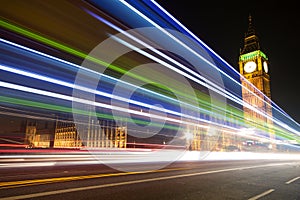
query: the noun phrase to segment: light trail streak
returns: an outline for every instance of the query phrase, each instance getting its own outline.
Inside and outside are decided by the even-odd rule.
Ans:
[[[152,55],[118,38],[114,36],[111,36],[114,38],[122,44],[136,51],[141,54],[146,56],[151,59],[161,64],[178,73],[188,78],[193,81],[206,87],[211,90],[212,90],[225,97],[239,104],[247,107],[248,108],[273,121],[285,128],[297,134],[298,132],[280,121],[271,116],[264,113],[248,103],[245,102],[239,99],[237,101],[236,98],[231,98],[232,94],[228,97],[228,91],[224,90],[220,91],[203,82],[176,68],[171,65]],[[200,78],[206,80],[205,78],[199,75],[198,74],[198,78]],[[224,93],[221,92],[226,92]]]
[[[3,87],[11,89],[18,90],[31,93],[50,97],[64,100],[76,102],[89,105],[94,105],[92,106],[110,109],[114,109],[119,111],[128,112],[132,114],[135,114],[147,117],[151,117],[159,119],[167,120],[167,119],[171,121],[175,119],[160,117],[162,116],[147,113],[133,110],[120,107],[118,107],[107,104],[97,102],[89,101],[91,100],[82,99],[71,96],[61,94],[47,91],[28,87],[14,84],[8,83],[1,81],[0,82],[0,87]],[[180,122],[180,120],[175,120],[175,122]]]
[[[238,82],[231,77],[227,74],[218,68],[213,64],[207,60],[207,59],[200,55],[196,52],[181,41],[167,31],[163,28],[150,19],[146,16],[131,5],[124,0],[120,0],[120,2],[127,6],[130,9],[136,13],[144,19],[150,23],[155,27],[171,38],[179,44],[204,61],[216,70],[224,75],[236,84],[237,84],[242,87],[244,86]],[[264,101],[264,99],[263,99],[253,92],[251,91],[247,88],[244,88],[253,95],[257,97],[261,100]],[[268,102],[266,102],[266,103],[271,106]],[[252,110],[254,110],[250,108],[252,107],[249,108]]]
[[[17,100],[10,98],[5,98],[0,96],[0,101],[12,103],[16,103],[16,104],[34,107],[44,108],[58,111],[62,111],[71,113],[73,112],[84,115],[88,115],[91,114],[87,111],[81,110],[73,110],[70,108],[48,104],[31,102],[23,100]],[[224,127],[219,129],[221,130],[228,133],[241,136],[245,138],[255,139],[260,140],[261,138],[261,136],[249,135],[245,135],[244,133],[237,129],[230,127],[221,126]],[[110,119],[113,118],[109,115],[100,114],[96,113],[97,117],[106,118],[106,119]],[[167,128],[176,130],[181,129],[177,127],[173,127],[170,125],[165,125]],[[292,137],[284,135],[283,137],[287,139],[296,139]],[[143,124],[143,122],[138,120],[136,120],[134,121],[138,124]],[[230,130],[222,129],[224,128],[228,128]],[[267,138],[266,138],[266,139],[270,140]],[[233,131],[228,131],[231,130]]]
[[[84,53],[67,46],[59,43],[50,39],[44,37],[34,33],[22,28],[9,23],[2,20],[0,20],[0,26],[4,27],[8,29],[21,34],[38,41],[59,49],[71,54],[79,57],[85,59],[92,61],[98,64],[112,69],[123,74],[127,72],[127,71],[114,65],[111,65],[111,63],[107,63],[95,58],[88,55]],[[142,80],[146,82],[148,81],[143,78],[144,77],[137,77],[133,74],[130,75],[133,77]],[[95,72],[92,70],[87,70],[90,72]]]
[[[103,18],[99,16],[88,10],[85,11],[97,19],[106,24],[117,31],[118,31],[125,35],[129,38],[137,42],[143,46],[174,63],[190,73],[194,75],[198,78],[205,80],[207,82],[220,90],[224,91],[233,98],[237,98],[235,96],[230,93],[227,93],[227,91],[221,88],[209,80],[202,76],[201,76],[178,62],[171,58],[165,54],[142,41],[130,34],[118,27],[109,22]],[[189,78],[191,80],[213,90],[215,91],[218,89],[215,89],[204,82],[191,76],[176,68],[159,59],[144,51],[139,48],[132,45],[122,40],[117,37],[112,35],[111,37],[116,39],[115,40],[131,49],[135,50],[135,51],[141,53],[139,54],[144,55],[149,58],[159,63],[180,74],[184,73],[184,76]],[[220,107],[215,107],[216,109],[224,111],[224,109]],[[199,109],[199,106],[194,108]],[[201,100],[199,100],[202,104]]]
[[[160,107],[155,106],[144,103],[129,99],[118,96],[111,94],[95,90],[70,83],[47,77],[41,75],[35,74],[21,70],[1,65],[0,66],[0,70],[8,71],[14,73],[26,76],[40,80],[46,81],[52,83],[53,83],[71,88],[76,89],[98,95],[125,102],[129,102],[129,103],[141,106],[158,111],[162,111]],[[199,118],[193,117],[194,116],[184,114],[170,110],[166,109],[162,110],[168,113],[190,119],[201,121],[203,122],[204,120]],[[38,94],[46,95],[47,96],[59,98],[60,97],[57,97],[51,93],[48,94],[50,95],[43,94],[39,91]],[[10,89],[18,89],[21,87],[14,88],[11,85]],[[29,92],[29,89],[27,90],[23,89],[20,89],[20,90]],[[67,98],[62,98],[62,99],[71,101],[70,100],[70,98],[66,99]],[[38,92],[32,90],[33,94]],[[89,102],[90,106],[91,105],[93,103]],[[205,121],[205,122],[210,123],[212,122]],[[1,86],[1,81],[0,84]]]
[[[42,80],[49,82],[54,83],[68,87],[75,89],[80,89],[80,90],[107,97],[115,99],[126,102],[128,101],[131,103],[160,111],[161,111],[161,108],[157,107],[147,104],[132,100],[128,99],[127,99],[106,93],[84,87],[79,86],[69,83],[55,79],[24,71],[0,65],[0,69],[3,70],[15,73],[37,79]],[[67,98],[62,96],[58,96],[50,92],[51,93],[43,93],[34,89],[23,89],[26,87],[19,87],[13,88],[12,84],[9,88],[13,89],[17,89],[28,92],[29,90],[33,93],[44,95],[51,97],[62,98],[60,99],[68,100],[70,101],[72,97]],[[166,109],[162,111],[172,114],[190,119],[196,120],[204,122],[213,124],[212,122],[208,121],[188,115],[176,112]],[[90,106],[93,102],[89,102]]]
[[[0,25],[10,29],[26,35],[32,38],[37,39],[40,41],[45,42],[45,43],[58,48],[66,51],[75,55],[81,56],[82,58],[82,54],[78,53],[75,52],[77,51],[69,47],[67,47],[63,45],[58,45],[58,43],[38,35],[30,32],[26,30],[13,25],[8,23],[1,20]],[[28,48],[20,45],[15,44],[11,42],[4,40],[1,39],[1,41],[15,46],[19,47],[28,51],[33,52],[46,57],[52,59],[68,64],[72,65],[84,70],[95,73],[102,76],[106,76],[104,74],[100,74],[94,71],[89,69],[83,68],[80,66],[74,64],[67,61],[64,61],[60,59],[54,57]],[[104,62],[94,58],[88,56],[88,59],[94,61],[99,64],[106,66],[108,66],[108,64]],[[133,85],[126,82],[122,82],[128,85],[137,87]],[[112,68],[115,70],[120,68],[118,68],[114,66]],[[154,94],[158,96],[161,94],[155,93]],[[174,99],[170,98],[169,99],[169,100],[174,101]],[[201,109],[200,107],[194,107],[197,109]],[[113,80],[120,81],[119,79],[115,79]],[[206,111],[202,109],[202,112],[206,112]],[[123,72],[119,70],[118,70],[116,71]],[[188,105],[186,106],[190,106],[192,105]],[[112,77],[108,77],[111,78],[112,80]],[[112,66],[111,64],[110,67]],[[143,88],[138,88],[141,89]]]
[[[149,0],[162,11],[176,23],[188,33],[193,38],[206,48],[215,56],[220,60],[228,67],[237,75],[244,81],[247,81],[247,83],[252,85],[254,88],[254,85],[248,81],[247,80],[247,79],[242,76],[230,65],[222,58],[209,47],[187,28],[175,18],[167,11],[162,7],[154,0]],[[275,107],[273,108],[294,122],[299,125],[295,120],[288,115],[278,106],[275,109]],[[272,104],[276,105],[273,101],[261,92],[262,91],[257,90],[260,94],[264,95],[265,98],[269,100],[267,101],[274,103]],[[227,77],[230,78],[232,77]]]
[[[286,125],[272,116],[271,118],[268,114],[269,113],[264,113],[259,110],[253,106],[237,98],[239,100],[234,100],[236,99],[235,95],[232,100],[239,104],[244,106],[269,119],[274,122],[291,131],[297,134],[297,131]],[[115,29],[123,33],[130,38],[134,40],[153,50],[157,53],[166,58],[165,56],[158,51],[157,51],[153,48],[145,43],[139,40],[127,33],[121,29],[108,22],[102,18],[89,11],[90,14],[96,18],[100,20]],[[152,58],[157,59],[157,58],[145,52],[144,54],[140,52],[144,52],[138,48],[134,47],[129,47],[134,50],[137,51],[143,55],[147,54],[146,55],[146,56]],[[225,89],[225,92],[231,96],[234,96],[230,93],[228,93]],[[178,72],[178,70],[176,69],[174,70]],[[208,87],[207,86],[206,83],[204,86]],[[252,121],[255,123],[258,123],[254,121]],[[219,107],[216,109],[220,109]],[[128,42],[127,45],[129,46]],[[198,81],[200,80],[195,79]],[[276,109],[275,106],[274,109]]]
[[[54,115],[50,115],[50,116],[53,116],[49,118],[49,114],[43,114],[35,112],[21,110],[19,109],[8,108],[3,106],[0,106],[0,109],[3,109],[0,112],[1,115],[10,116],[18,117],[23,118],[41,119],[42,120],[52,120],[50,121],[56,120],[55,116]]]
[[[265,114],[257,109],[253,106],[232,95],[232,94],[213,83],[204,77],[199,75],[195,73],[191,70],[186,70],[190,72],[191,73],[192,71],[194,75],[197,75],[197,78],[194,77],[178,69],[156,57],[146,52],[139,48],[134,46],[115,36],[110,36],[113,38],[117,41],[131,49],[163,65],[170,69],[199,84],[202,85],[211,90],[241,105],[245,105],[250,109],[262,115],[264,115],[270,119],[272,119],[269,115],[265,115]],[[186,69],[187,68],[182,65],[178,63],[176,63],[180,66]],[[159,54],[165,57],[166,58],[171,59],[163,54]],[[206,82],[204,82],[200,80],[201,79],[205,80]],[[210,85],[206,83],[207,81]],[[173,61],[173,60],[174,59],[170,60]],[[201,78],[200,79],[196,79],[199,78]]]
[[[113,38],[120,43],[137,52],[159,63],[193,81],[210,89],[222,95],[227,97],[229,96],[234,99],[238,99],[233,101],[237,102],[237,101],[241,102],[241,99],[240,99],[219,86],[203,76],[197,73],[180,63],[163,53],[157,49],[140,40],[132,35],[110,23],[106,20],[100,17],[89,11],[87,12],[90,13],[90,14],[115,29],[125,35],[129,38],[140,44],[148,49],[172,62],[176,65],[197,77],[195,78],[180,70],[167,63],[156,57],[148,53],[137,47],[136,47],[121,39],[116,36],[112,35],[111,37]],[[211,62],[210,65],[214,65]],[[219,91],[223,92],[221,94]],[[225,109],[219,108],[220,109],[224,110]],[[225,93],[227,95],[223,95]],[[205,81],[200,81],[203,80]]]
[[[0,80],[0,87],[3,87],[11,89],[18,90],[31,93],[50,97],[64,100],[76,102],[97,107],[104,108],[112,109],[124,112],[138,115],[146,117],[154,118],[166,121],[169,121],[181,124],[191,125],[197,127],[201,127],[208,128],[208,126],[202,125],[200,124],[187,121],[174,119],[175,118],[165,117],[149,113],[142,112],[125,108],[115,106],[107,104],[96,102],[91,101],[70,96],[56,93],[37,89],[18,85],[4,82]],[[237,131],[238,129],[228,126],[211,122],[208,122],[218,126],[219,126]],[[180,117],[182,117],[182,113],[178,113]],[[200,118],[195,118],[195,120],[200,120]]]
[[[14,164],[8,163],[4,164],[0,164],[0,168],[6,168],[19,167],[23,168],[24,167],[34,167],[38,166],[42,167],[43,166],[53,166],[57,163],[55,162],[41,162],[35,163],[37,162],[33,162],[31,163],[22,163]]]
[[[48,104],[39,102],[35,102],[21,99],[11,98],[8,97],[0,96],[0,101],[12,104],[20,105],[25,106],[50,110],[68,113],[72,113],[89,116],[91,115],[90,111],[75,109],[74,109],[67,107],[56,105]],[[101,113],[96,112],[95,114],[97,117],[106,119],[111,120],[115,119],[116,120],[124,120],[126,121],[130,119],[122,118],[115,116],[113,117],[112,115]],[[138,124],[143,125],[148,124],[148,122],[145,122],[141,120],[135,119],[131,120]],[[174,130],[178,130],[180,128],[169,125],[164,125],[166,128]]]
[[[68,52],[81,57],[83,56],[83,54],[76,52],[77,51],[69,47],[68,48],[64,48],[67,46],[61,45],[57,45],[60,44],[53,41],[52,41],[41,36],[37,37],[38,35],[25,30],[10,24],[8,24],[5,22],[1,20],[1,25],[11,30],[13,30],[17,32],[21,33],[30,37],[38,40],[48,44],[52,46],[54,46],[60,49],[62,49]],[[287,125],[283,123],[278,124],[281,125],[286,129],[290,129],[290,126]],[[97,64],[98,63],[102,61],[97,60]],[[103,65],[108,64],[102,62]],[[299,134],[298,132],[295,134]]]
[[[7,67],[5,66],[1,66],[1,69],[4,70],[19,74],[20,74],[34,78],[47,81],[50,82],[62,85],[69,87],[73,87],[74,88],[73,84],[62,81],[55,79],[28,72],[24,72],[24,71],[12,68]],[[101,95],[105,94],[103,93],[100,93],[94,90],[92,90],[83,87],[81,88],[77,87],[79,88],[77,89],[90,90],[89,92],[94,93]],[[212,124],[215,124],[211,122],[206,120],[199,119],[200,121]],[[15,44],[4,40],[2,41],[12,44]],[[64,63],[73,64],[71,63],[62,60]],[[56,61],[55,57],[48,56],[52,59],[55,59]],[[178,113],[173,112],[169,112],[169,113],[178,114]],[[190,117],[188,116],[184,115],[180,115],[184,117]],[[27,50],[31,50],[31,49],[23,47],[24,48]],[[43,56],[47,56],[47,54],[42,54]],[[143,105],[149,107],[151,105]],[[20,45],[18,45],[16,46],[20,47]],[[35,52],[33,53],[39,53],[37,52],[33,51]],[[137,102],[133,102],[131,103],[135,103]],[[143,104],[140,104],[138,105],[142,105]],[[109,96],[107,97],[112,97],[110,96]],[[107,95],[103,95],[105,96]],[[197,118],[196,120],[198,120]]]
[[[158,96],[174,103],[179,103],[178,100],[161,94],[135,85],[107,75],[98,72],[81,66],[52,56],[32,49],[0,38],[0,41],[5,43],[25,50],[42,56],[62,63],[69,65],[73,67],[87,71],[98,76],[102,76],[114,82],[119,82],[123,84],[127,87],[132,87],[154,95],[154,96]],[[6,67],[7,66],[3,66],[2,69],[8,71],[35,78],[58,84],[69,87],[74,87],[72,83],[69,83],[65,82],[55,79],[47,77],[43,77],[43,76],[20,70]],[[188,104],[184,102],[180,102],[181,103],[187,106],[188,107],[193,107],[193,109],[197,109],[204,112],[207,112],[199,107],[198,107]],[[92,90],[85,87],[79,86],[74,86],[79,88],[76,89],[87,89],[87,91],[100,93],[99,91]]]
[[[124,0],[120,0],[121,4],[122,3],[137,14],[147,21],[174,40],[190,51],[201,59],[205,61],[212,67],[217,70],[231,80],[242,87],[244,87],[242,85],[235,80],[231,78],[228,74],[224,73],[223,71],[219,69],[204,58],[196,52],[176,38],[176,37],[172,35],[153,21],[146,16],[131,5]],[[246,107],[260,114],[273,121],[275,120],[270,117],[270,116],[258,110],[254,107],[245,102],[244,101],[244,105],[246,105]],[[283,113],[276,108],[274,107],[268,102],[264,100],[256,94],[248,89],[249,88],[244,88],[249,92],[256,97],[261,100],[264,101],[265,104],[267,104],[284,115],[288,118],[290,118],[289,116],[284,113]],[[288,126],[280,121],[274,121],[277,123],[281,126],[294,133],[298,135],[300,135],[300,132]],[[260,93],[265,96],[261,91],[257,91]],[[253,86],[251,83],[249,84]]]
[[[64,45],[59,45],[59,43],[53,41],[23,29],[8,23],[1,20],[0,22],[0,26],[1,25],[5,27],[18,32],[22,34],[24,34],[32,38],[37,39],[40,41],[45,42],[45,43],[58,48],[66,51],[75,55],[77,55],[81,57],[84,55],[79,52],[80,53],[76,53],[76,50],[73,49]],[[45,54],[34,50],[32,50],[26,47],[23,47],[20,45],[15,44],[11,42],[7,41],[1,39],[1,41],[27,50],[32,52],[37,53],[46,57],[57,60],[62,62],[62,61],[67,64],[74,64],[51,56]],[[88,59],[95,61],[95,62],[105,66],[108,66],[108,64],[104,62],[94,58],[88,57]],[[84,70],[90,71],[94,73],[96,72],[92,70],[89,70],[85,68]],[[108,67],[112,67],[116,70],[117,67],[111,65]],[[83,67],[79,66],[80,69],[83,69],[81,68]],[[102,74],[101,74],[101,76],[106,76]],[[123,71],[117,70],[118,71],[122,72]],[[158,95],[157,93],[154,95]],[[199,106],[198,108],[195,109],[199,109]]]
[[[128,99],[126,99],[95,90],[80,86],[70,83],[62,81],[52,78],[32,73],[17,69],[9,67],[2,65],[0,65],[0,69],[14,73],[26,76],[45,81],[53,83],[72,88],[74,88],[92,93],[112,98],[116,98],[118,100],[124,101],[128,101],[131,103],[149,108],[160,109],[153,106],[132,100]],[[55,57],[49,55],[23,46],[3,39],[0,39],[1,42],[14,46],[44,57],[78,68],[83,69],[87,71],[90,71],[98,75],[108,78],[113,81],[118,81],[122,83],[123,84],[143,90],[145,92],[159,96],[166,99],[167,100],[171,100],[176,103],[180,102],[179,101],[175,99],[171,98],[144,88],[141,88],[124,81],[117,79],[114,78],[83,67]],[[205,110],[200,107],[198,107],[188,104],[184,102],[179,103],[183,104],[189,108],[200,110],[198,111],[207,113],[208,111]],[[202,121],[204,121],[208,123],[211,123],[208,121],[203,119]],[[170,112],[171,113],[175,114],[173,111],[165,110]]]
[[[1,19],[0,22],[0,26],[4,27],[15,32],[19,33],[28,37],[49,45],[65,51],[77,56],[83,58],[87,55],[86,54],[77,50],[71,48],[65,45],[61,44],[57,42],[44,37],[19,27],[4,21],[4,20]]]
[[[146,48],[150,49],[161,56],[176,63],[178,65],[187,70],[187,68],[172,59],[149,45],[129,34],[127,32],[116,26],[104,19],[90,11],[86,10],[86,12],[87,12],[94,17],[99,20],[130,38],[146,47]],[[241,105],[243,105],[248,108],[262,115],[267,116],[267,119],[268,118],[273,121],[274,119],[270,117],[267,113],[264,113],[259,110],[253,106],[241,100],[225,90],[221,88],[221,90],[225,91],[227,94],[225,97],[231,96],[230,100],[231,99]],[[173,71],[183,73],[185,72],[183,72],[167,64],[154,56],[151,55],[140,49],[133,46],[123,41],[120,42],[132,49],[139,52],[141,54],[146,56],[151,59],[156,61],[159,60],[159,63],[169,66],[169,68],[173,69]],[[217,90],[209,86],[205,83],[188,75],[185,73],[185,77],[188,77],[187,76],[194,81],[206,87],[215,91]],[[198,74],[197,73],[198,78],[204,79],[215,86],[216,87],[220,89],[220,87],[214,84],[210,81],[202,76],[200,78]],[[215,105],[211,105],[216,109],[224,111],[224,109],[219,107],[216,107]],[[191,73],[195,74],[192,70],[188,70]],[[112,36],[110,36],[116,38],[118,37]],[[120,41],[120,38],[116,40]],[[218,93],[222,95],[219,91]],[[255,121],[252,122],[256,123]],[[200,108],[195,108],[198,109]]]

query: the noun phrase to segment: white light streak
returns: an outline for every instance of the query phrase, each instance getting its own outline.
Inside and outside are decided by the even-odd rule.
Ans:
[[[0,66],[0,70],[3,70],[22,75],[40,80],[41,80],[60,85],[87,92],[114,99],[125,102],[129,102],[129,103],[149,108],[149,109],[153,109],[160,112],[162,111],[160,107],[155,106],[137,101],[125,98],[96,90],[85,87],[84,87],[55,79],[36,74],[8,67],[1,65]],[[35,89],[28,89],[27,90],[25,86],[16,86],[14,89],[13,86],[14,85],[6,84],[6,86],[11,88],[12,89],[22,90],[23,91],[30,92],[42,95],[59,98],[70,101],[72,97],[58,96],[51,92],[42,92]],[[163,110],[163,111],[174,115],[184,117],[186,118],[204,122],[209,123],[214,123],[212,122],[195,117],[170,110],[166,109]],[[89,104],[91,105],[91,101]]]
[[[197,83],[202,85],[215,92],[230,99],[235,102],[246,107],[267,118],[268,119],[273,121],[280,125],[286,129],[297,134],[299,134],[300,133],[278,120],[273,117],[270,116],[253,106],[248,103],[241,100],[240,99],[236,100],[236,98],[231,98],[232,94],[230,94],[229,92],[230,96],[228,96],[228,91],[222,89],[221,91],[220,91],[200,80],[195,78],[184,72],[176,68],[171,65],[152,55],[146,52],[141,49],[130,44],[114,36],[111,36],[116,40],[122,44],[147,57],[161,64],[178,73],[192,80]],[[205,79],[205,78],[199,75],[197,75],[201,77],[199,78]],[[224,91],[226,92],[224,94],[223,90]]]
[[[146,16],[131,5],[124,0],[120,0],[121,4],[122,3],[137,14],[147,21],[174,40],[190,51],[198,57],[209,64],[211,66],[227,77],[234,82],[242,87],[243,87],[259,99],[263,101],[267,104],[273,107],[268,101],[266,101],[256,94],[248,89],[248,88],[239,83],[221,70],[216,67],[216,66],[212,64],[196,52],[187,46],[179,40],[157,24]],[[255,108],[249,104],[244,102],[245,105],[246,103],[246,107],[252,110],[269,119],[277,123],[281,126],[285,124],[277,120],[275,121],[273,117],[271,117],[267,114],[263,113]],[[292,128],[288,126],[287,128],[288,130],[297,134],[300,135],[300,133]],[[288,118],[290,119],[290,116],[287,115],[281,111],[274,107],[276,110],[284,115]],[[264,95],[265,96],[262,92],[258,90],[258,92]],[[196,40],[200,41],[199,39]],[[291,120],[295,121],[292,119],[291,119]]]
[[[255,86],[239,73],[230,65],[222,58],[216,53],[208,46],[202,41],[194,34],[181,23],[168,12],[162,7],[154,0],[151,0],[151,2],[157,6],[160,9],[175,22],[191,35],[192,37],[202,45],[206,47],[206,48],[223,62],[226,66],[230,68],[241,78],[245,81],[252,85],[253,87]],[[297,122],[288,115],[281,109],[280,110],[274,107],[275,111],[276,110],[297,124],[298,124]],[[263,95],[264,95],[265,98],[269,100],[270,101],[266,101],[267,103],[267,104],[271,105],[267,102],[272,102],[272,100],[259,90],[256,91]],[[251,91],[247,90],[250,92],[255,95],[257,95]],[[275,105],[276,105],[274,102],[272,103]],[[228,76],[228,78],[232,78],[230,77]],[[226,75],[226,73],[223,74]],[[234,82],[236,81],[234,80],[233,80]],[[261,98],[258,96],[257,96],[257,97]],[[238,84],[240,85],[239,82]],[[241,86],[243,87],[242,84]],[[279,105],[278,107],[280,108]]]
[[[134,114],[141,116],[153,118],[162,120],[167,121],[174,122],[179,124],[183,124],[190,125],[198,127],[203,127],[208,128],[208,126],[202,125],[200,124],[187,121],[161,116],[149,113],[143,112],[138,111],[120,107],[114,106],[107,104],[96,102],[84,99],[72,97],[72,96],[65,95],[47,91],[37,89],[24,86],[22,86],[1,81],[0,82],[0,87],[3,87],[16,90],[27,92],[31,93],[50,97],[68,101],[71,101],[103,108],[111,109],[116,110],[123,112]],[[238,130],[238,129],[231,127],[219,124],[215,124],[215,125],[228,128],[234,130]],[[178,113],[180,117],[182,117],[182,113]],[[200,121],[201,119],[199,118],[194,118]]]
[[[174,36],[168,32],[146,16],[131,5],[124,0],[120,0],[120,2],[127,6],[129,8],[140,16],[147,21],[171,38],[178,43],[191,52],[202,60],[204,61],[216,70],[218,71],[234,82],[242,87],[245,87],[227,74],[218,68],[217,67],[202,56],[200,55],[192,49],[185,44],[179,40]],[[264,101],[262,98],[247,88],[244,88],[247,90],[255,96]],[[265,103],[269,104],[271,106],[268,102]],[[259,92],[261,92],[260,90]]]

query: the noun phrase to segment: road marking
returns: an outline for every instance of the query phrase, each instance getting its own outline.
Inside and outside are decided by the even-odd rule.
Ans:
[[[286,182],[285,184],[289,184],[299,179],[300,179],[300,175],[299,177],[294,178]]]
[[[179,170],[185,170],[190,168],[169,168],[167,169],[155,170],[151,171],[147,171],[129,172],[114,173],[106,174],[100,174],[90,175],[76,176],[62,177],[54,178],[36,179],[28,180],[16,181],[4,182],[0,182],[0,189],[4,189],[11,188],[27,186],[42,184],[53,183],[58,182],[62,182],[78,180],[107,177],[118,176],[130,175],[139,174],[152,173],[157,172],[155,173],[162,172],[172,171]]]
[[[276,190],[272,189],[269,189],[271,190],[268,190],[260,194],[248,199],[249,200],[256,200],[269,194],[273,192],[274,191]]]
[[[262,165],[244,167],[232,168],[217,170],[201,172],[188,174],[184,174],[169,176],[153,178],[122,182],[99,185],[90,186],[75,188],[66,189],[51,191],[45,192],[35,193],[24,195],[15,196],[0,198],[0,200],[14,200],[32,198],[46,196],[59,194],[66,193],[81,191],[87,190],[98,189],[102,188],[120,186],[134,184],[141,183],[145,183],[149,182],[166,180],[186,177],[203,175],[217,173],[234,171],[241,170],[259,168],[265,167],[269,167],[285,165],[289,164],[290,162],[288,163],[277,163]],[[132,173],[130,172],[128,173],[117,173],[120,174],[127,174]],[[273,188],[271,192],[275,191],[274,190]],[[139,173],[134,173],[137,174]]]

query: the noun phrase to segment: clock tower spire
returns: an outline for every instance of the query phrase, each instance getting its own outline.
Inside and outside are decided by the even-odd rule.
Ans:
[[[260,46],[258,37],[254,28],[252,21],[252,17],[249,13],[249,18],[248,16],[249,22],[248,29],[246,33],[245,34],[244,42],[244,46],[241,53],[244,54],[257,50],[260,50]]]
[[[249,22],[247,31],[244,37],[244,42],[242,50],[240,51],[239,62],[239,69],[240,73],[243,77],[241,78],[242,90],[242,97],[244,102],[251,105],[253,107],[245,106],[243,107],[244,112],[245,120],[250,121],[252,126],[256,127],[260,126],[267,127],[271,124],[271,120],[256,111],[257,110],[266,114],[271,117],[272,115],[270,97],[271,99],[269,70],[268,68],[269,62],[268,58],[265,53],[261,49],[259,39],[253,25],[253,19],[251,15],[249,15]]]
[[[259,40],[253,25],[253,20],[251,15],[249,15],[249,23],[247,32],[245,34],[244,40],[244,44],[239,57],[239,67],[240,73],[258,89],[269,98],[271,98],[270,85],[270,79],[268,66],[269,64],[268,58],[265,53],[261,50]]]

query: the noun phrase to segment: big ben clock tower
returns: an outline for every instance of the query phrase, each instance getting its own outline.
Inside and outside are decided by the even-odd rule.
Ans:
[[[271,98],[270,86],[269,65],[268,58],[265,53],[261,50],[258,37],[253,26],[251,16],[249,16],[249,24],[247,32],[245,33],[244,44],[243,48],[241,50],[239,58],[239,71],[248,81],[242,78],[241,82],[243,87],[242,90],[242,95],[243,101],[251,105],[254,109],[248,108],[246,105],[244,108],[244,114],[245,120],[250,121],[253,126],[260,127],[270,127],[272,121],[263,115],[256,112],[255,109],[259,110],[267,115],[272,116],[270,97]]]

